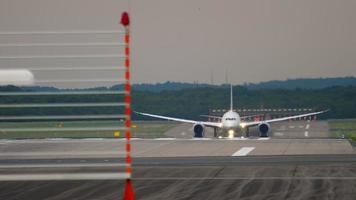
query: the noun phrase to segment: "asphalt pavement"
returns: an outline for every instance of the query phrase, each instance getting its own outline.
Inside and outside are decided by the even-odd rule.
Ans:
[[[131,141],[134,157],[132,166],[134,170],[132,177],[137,199],[269,199],[355,199],[356,175],[356,160],[355,151],[348,141],[344,139],[334,138],[329,136],[327,123],[322,121],[299,121],[273,124],[270,138],[258,138],[256,130],[251,130],[252,137],[248,138],[222,139],[216,139],[211,137],[212,132],[207,131],[207,137],[202,139],[195,139],[191,137],[191,125],[180,124],[166,133],[167,137],[153,139],[135,138]],[[29,199],[44,200],[75,199],[79,200],[116,199],[121,199],[126,178],[124,161],[126,140],[120,139],[84,139],[80,140],[58,139],[46,140],[0,140],[0,199],[14,200]]]

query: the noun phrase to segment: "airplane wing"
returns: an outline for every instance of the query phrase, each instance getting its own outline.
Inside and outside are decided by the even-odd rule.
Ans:
[[[199,115],[202,117],[214,118],[222,120],[221,119],[223,118],[219,116],[207,115]]]
[[[221,123],[213,122],[206,122],[190,120],[177,118],[170,117],[157,115],[151,114],[146,113],[138,112],[135,111],[135,113],[145,116],[147,116],[155,118],[163,119],[173,121],[186,123],[197,124],[201,124],[212,127],[221,127]]]
[[[257,116],[261,116],[261,114],[257,114],[255,115],[241,116],[240,119],[244,119],[253,117]]]
[[[316,115],[324,113],[328,111],[329,110],[324,110],[326,111],[321,111],[317,112],[309,113],[298,115],[286,117],[278,118],[267,120],[260,121],[246,122],[241,123],[242,126],[247,127],[255,126],[261,123],[270,123],[282,121],[293,119],[304,117]]]

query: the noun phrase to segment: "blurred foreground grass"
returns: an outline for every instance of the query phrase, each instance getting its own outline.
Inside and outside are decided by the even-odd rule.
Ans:
[[[100,129],[100,127],[120,127],[124,126],[123,122],[117,121],[106,121],[95,120],[91,121],[66,121],[56,122],[52,121],[48,122],[0,122],[0,139],[18,139],[31,138],[35,139],[40,138],[114,138],[114,131],[60,131],[38,132],[9,132],[1,131],[1,129],[10,128],[57,128],[59,129],[64,127],[67,128],[82,128],[95,127]],[[150,138],[165,137],[164,133],[171,128],[177,125],[176,123],[167,121],[133,121],[132,124],[132,137],[146,138]],[[125,132],[120,130],[120,136],[121,138],[125,137]]]

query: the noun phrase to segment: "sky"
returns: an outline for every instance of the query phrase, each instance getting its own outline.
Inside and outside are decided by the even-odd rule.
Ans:
[[[356,1],[348,0],[183,0],[134,0],[130,1],[114,0],[33,0],[29,1],[17,0],[1,0],[0,5],[0,68],[29,68],[33,67],[58,68],[88,66],[119,66],[123,62],[117,58],[99,59],[63,59],[59,58],[49,59],[25,59],[3,58],[11,56],[76,55],[117,55],[123,52],[120,46],[93,47],[5,47],[1,44],[58,43],[75,43],[120,42],[123,37],[119,34],[65,35],[61,34],[38,35],[2,34],[8,32],[51,31],[107,31],[124,30],[118,22],[122,11],[129,10],[132,18],[132,83],[152,83],[169,81],[211,83],[218,84],[225,83],[227,78],[229,83],[238,84],[279,79],[350,76],[356,76]],[[42,84],[66,87],[83,87],[96,85],[100,83],[54,83],[50,80],[79,79],[115,79],[123,75],[121,71],[43,71],[34,71],[36,80],[43,80]]]

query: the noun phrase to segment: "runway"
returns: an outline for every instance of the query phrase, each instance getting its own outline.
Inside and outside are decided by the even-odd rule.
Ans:
[[[332,155],[333,154],[355,154],[355,151],[350,143],[346,139],[333,138],[329,136],[327,121],[296,121],[294,122],[285,122],[272,125],[270,138],[264,138],[256,137],[256,130],[251,130],[251,137],[247,138],[237,137],[233,139],[220,139],[212,138],[212,131],[208,128],[206,138],[192,138],[191,125],[181,124],[170,130],[166,133],[167,137],[165,138],[146,139],[142,138],[133,138],[131,142],[133,148],[132,157],[176,157],[199,156],[230,156],[267,155],[297,155],[320,154]],[[102,139],[81,139],[77,140],[63,139],[33,140],[0,140],[0,159],[29,158],[67,158],[80,156],[84,158],[99,157],[123,157],[125,153],[124,150],[126,139]]]
[[[352,155],[337,155],[333,156],[321,155],[312,155],[308,156],[264,156],[230,157],[191,157],[169,158],[136,158],[134,162],[134,172],[133,181],[137,199],[252,199],[353,199],[356,193],[353,189],[356,185],[356,157]],[[25,199],[49,199],[53,200],[66,199],[90,200],[101,199],[121,199],[124,188],[124,180],[72,180],[70,181],[0,181],[0,198],[12,200]],[[55,159],[41,160],[27,160],[25,165],[23,160],[1,160],[0,177],[5,173],[11,173],[17,176],[28,173],[35,175],[45,172],[50,176],[57,173],[69,172],[74,173],[116,173],[120,166],[115,166],[121,160],[108,158],[96,159],[86,159],[86,166],[79,157],[78,159],[64,159],[60,162],[67,167],[53,167]],[[13,168],[16,166],[28,166],[25,168]],[[27,165],[42,165],[39,169],[34,166]],[[94,163],[99,166],[89,166]],[[78,166],[68,167],[75,164]]]
[[[192,139],[190,130],[191,126],[179,125],[166,133],[167,137],[153,139],[133,138],[132,143],[134,162],[133,181],[137,195],[137,199],[354,199],[356,193],[353,189],[356,185],[356,158],[354,149],[347,140],[329,137],[327,122],[309,122],[301,121],[281,123],[272,126],[272,133],[270,138],[264,139],[257,137],[251,129],[252,138],[236,138],[232,140],[211,138],[211,132],[207,132],[207,138],[199,139]],[[121,199],[124,183],[117,175],[125,169],[123,165],[125,140],[121,139],[83,139],[79,140],[61,139],[47,139],[45,140],[0,140],[0,199],[18,200],[23,199],[48,199],[52,200],[67,199]],[[93,180],[70,180],[80,178],[72,176],[80,174],[84,177],[92,177]],[[19,180],[32,178],[31,181],[9,181],[9,177],[15,178]],[[67,180],[59,181],[62,174],[66,174]]]
[[[343,139],[272,139],[267,140],[251,139],[222,140],[218,139],[203,140],[189,139],[166,139],[162,140],[158,139],[147,139],[134,140],[131,142],[133,147],[132,156],[137,157],[176,157],[199,156],[234,156],[261,155],[297,155],[320,154],[330,155],[335,154],[355,154],[355,150],[347,140]],[[22,141],[9,141],[1,144],[1,150],[0,159],[19,159],[42,158],[73,158],[80,157],[84,158],[117,157],[124,157],[124,153],[125,141],[116,139],[101,139],[99,140],[44,140]],[[245,148],[253,148],[245,154],[235,154]]]

